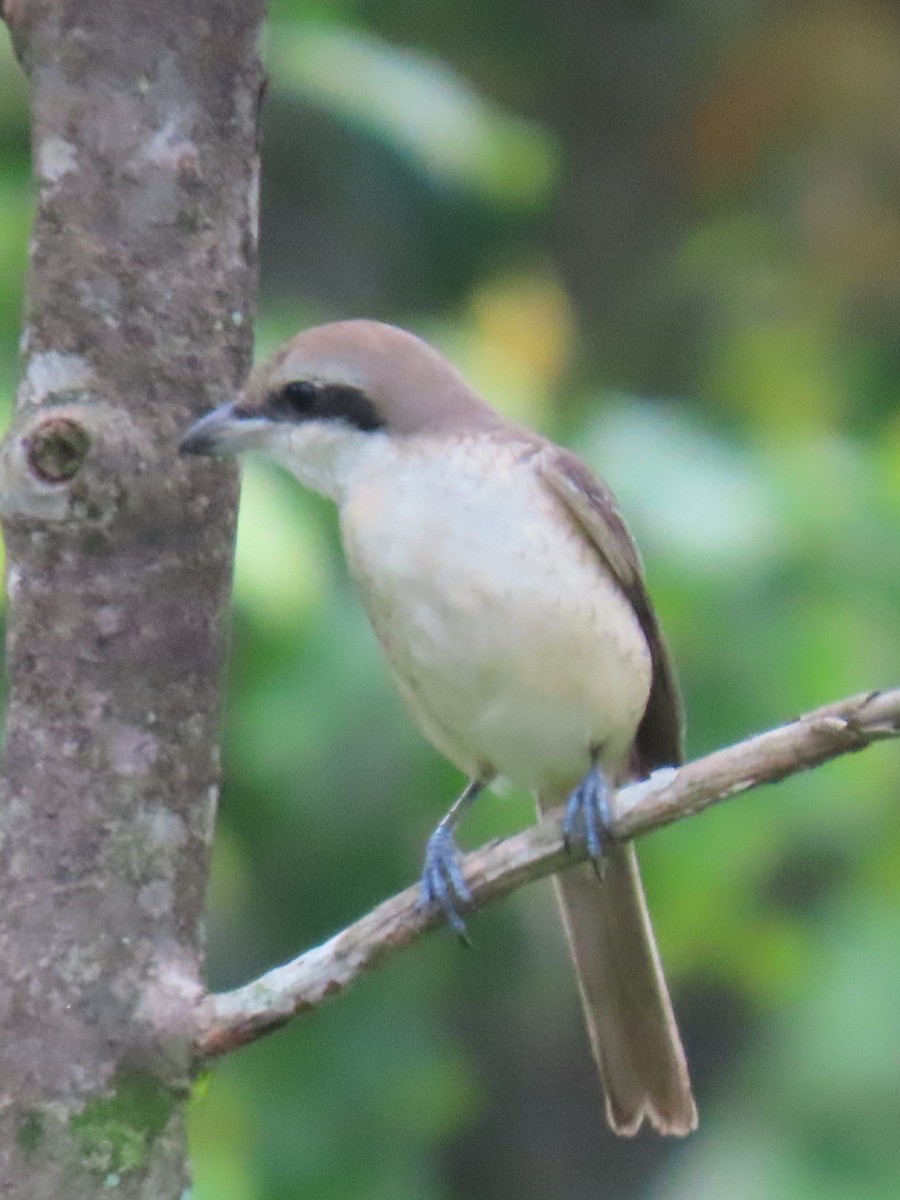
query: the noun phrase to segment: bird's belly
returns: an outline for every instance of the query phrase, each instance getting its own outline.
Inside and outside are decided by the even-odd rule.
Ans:
[[[376,489],[343,509],[342,524],[348,559],[399,690],[415,722],[441,752],[470,776],[503,776],[524,787],[544,791],[570,787],[587,769],[594,753],[614,771],[627,753],[650,693],[650,654],[632,606],[607,574],[597,554],[534,479],[517,480],[514,474],[502,487],[486,483],[452,502],[437,489],[418,491],[414,508],[398,486]]]

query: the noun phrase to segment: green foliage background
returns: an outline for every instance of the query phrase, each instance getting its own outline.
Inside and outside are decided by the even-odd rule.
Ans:
[[[807,0],[800,4],[564,0],[272,2],[265,129],[259,353],[304,324],[360,314],[405,323],[436,342],[501,409],[572,445],[614,485],[644,552],[651,585],[683,679],[694,755],[846,694],[898,682],[900,617],[900,16],[877,0]],[[547,887],[539,885],[472,920],[473,952],[435,935],[323,1011],[222,1063],[194,1103],[195,1200],[613,1198],[820,1200],[894,1196],[900,1172],[900,756],[887,745],[715,810],[641,842],[647,887],[696,1082],[702,1127],[685,1143],[614,1140],[599,1124],[599,1096]],[[212,984],[233,985],[324,937],[415,877],[425,837],[462,783],[413,732],[387,682],[337,552],[332,511],[262,464],[247,465],[241,514],[225,742],[226,778],[208,919]],[[0,59],[0,372],[12,396],[30,206],[25,89],[6,46]],[[465,827],[473,844],[530,820],[528,797],[486,798]]]

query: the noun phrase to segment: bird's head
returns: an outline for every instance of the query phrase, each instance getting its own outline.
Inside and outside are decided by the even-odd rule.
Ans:
[[[482,430],[500,423],[500,418],[469,387],[454,367],[426,342],[397,327],[366,320],[350,320],[312,328],[296,335],[253,371],[238,397],[216,408],[191,426],[180,444],[181,453],[220,456],[234,455],[250,450],[266,451],[307,485],[334,497],[342,490],[342,475],[359,455],[398,438]]]

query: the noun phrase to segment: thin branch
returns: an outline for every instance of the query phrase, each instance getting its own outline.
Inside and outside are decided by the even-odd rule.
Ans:
[[[633,838],[698,812],[721,800],[819,765],[842,754],[863,749],[874,741],[900,736],[900,689],[859,695],[819,709],[795,721],[709,755],[677,769],[658,770],[650,780],[626,787],[616,797],[615,834],[622,838]],[[383,903],[335,936],[248,984],[227,993],[206,995],[199,1004],[195,1048],[199,1059],[222,1054],[259,1037],[343,990],[367,971],[444,920],[440,914],[418,909],[419,889],[414,885]],[[462,865],[465,878],[479,905],[500,898],[526,883],[574,865],[586,857],[583,848],[564,849],[559,820],[551,816],[517,835],[485,846],[466,856]]]

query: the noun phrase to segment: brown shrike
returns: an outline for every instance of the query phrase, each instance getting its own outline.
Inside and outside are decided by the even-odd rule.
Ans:
[[[495,413],[438,352],[407,331],[358,319],[301,332],[253,372],[243,393],[194,424],[181,445],[185,453],[223,455],[263,449],[307,486],[336,501],[346,559],[403,701],[426,738],[470,779],[468,786],[429,840],[422,881],[423,902],[439,905],[458,932],[470,894],[459,869],[453,828],[467,805],[484,786],[503,777],[534,792],[540,811],[563,804],[566,838],[584,837],[594,865],[579,865],[555,878],[591,1041],[603,1083],[609,1124],[619,1134],[634,1134],[645,1118],[662,1133],[685,1135],[698,1124],[687,1068],[647,910],[634,848],[607,835],[609,789],[681,761],[681,713],[673,671],[643,580],[639,556],[610,491],[576,456]]]

